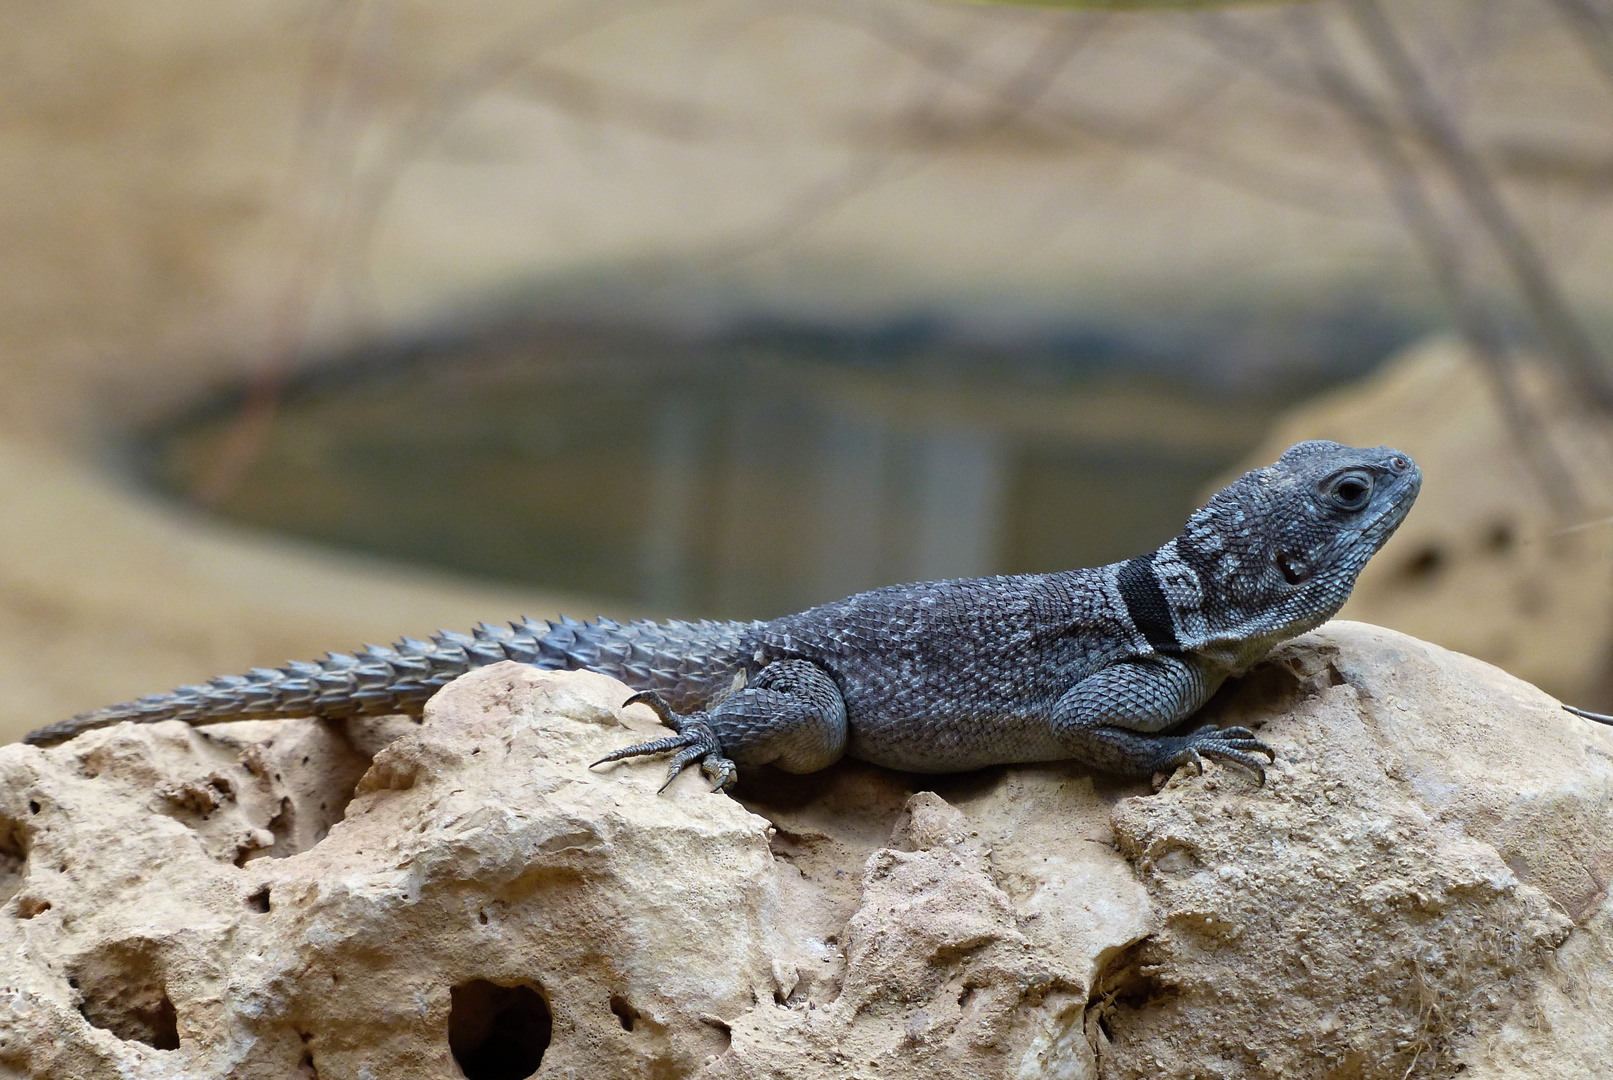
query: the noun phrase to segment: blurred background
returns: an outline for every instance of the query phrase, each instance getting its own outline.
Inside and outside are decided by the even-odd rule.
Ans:
[[[1311,3],[980,6],[924,0],[240,0],[82,1],[0,5],[0,742],[79,710],[247,667],[522,614],[765,618],[891,581],[1091,565],[1140,553],[1170,537],[1210,489],[1306,436],[1397,446],[1416,456],[1428,477],[1417,511],[1364,576],[1346,616],[1383,623],[1489,660],[1581,706],[1613,701],[1613,0],[1329,0]]]

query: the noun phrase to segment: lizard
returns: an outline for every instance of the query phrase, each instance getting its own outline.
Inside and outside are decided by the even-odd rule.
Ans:
[[[229,676],[85,713],[29,733],[26,742],[47,745],[111,723],[176,719],[195,724],[262,718],[419,714],[439,687],[471,669],[510,659],[546,669],[586,669],[620,678],[672,734],[615,751],[594,764],[670,753],[666,785],[695,761],[716,790],[732,786],[740,769],[769,764],[793,773],[814,773],[845,756],[912,773],[961,772],[991,765],[1071,759],[1099,771],[1141,777],[1190,765],[1202,774],[1205,757],[1247,769],[1263,783],[1276,753],[1246,727],[1177,730],[1228,678],[1244,673],[1280,642],[1319,626],[1343,607],[1362,568],[1402,523],[1422,487],[1421,471],[1408,455],[1387,447],[1361,449],[1316,439],[1290,447],[1275,464],[1242,474],[1191,515],[1180,533],[1151,553],[1095,568],[894,585],[767,621],[532,621],[440,634]]]

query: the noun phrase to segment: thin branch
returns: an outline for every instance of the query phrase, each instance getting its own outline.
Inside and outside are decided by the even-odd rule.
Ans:
[[[218,453],[192,493],[192,500],[203,506],[216,506],[238,486],[262,452],[277,415],[281,397],[305,337],[308,321],[335,253],[356,160],[354,127],[361,121],[366,75],[372,72],[380,38],[376,8],[366,0],[328,0],[319,15],[310,62],[302,85],[296,142],[284,202],[302,229],[275,307],[262,360],[252,374],[241,410],[223,439]]]
[[[841,173],[821,182],[792,202],[787,214],[748,236],[725,243],[709,257],[716,261],[737,260],[755,255],[805,228],[876,185],[916,172],[925,162],[908,160],[906,168],[897,168],[903,152],[887,147],[884,153],[863,156]],[[1040,101],[1056,78],[1088,41],[1088,28],[1059,23],[1052,28],[1012,77],[1002,86],[990,88],[995,102],[986,114],[969,125],[972,133],[985,136],[1009,127]],[[975,56],[969,49],[936,52],[933,72],[940,78],[924,99],[906,109],[906,125],[922,130],[937,128],[947,85],[954,82]]]
[[[1345,0],[1345,7],[1396,92],[1413,123],[1487,231],[1519,289],[1547,347],[1579,394],[1605,411],[1613,412],[1613,378],[1591,339],[1572,312],[1552,270],[1505,203],[1483,163],[1467,146],[1451,117],[1438,100],[1376,0]]]
[[[881,5],[844,5],[828,0],[811,5],[821,14],[861,28],[889,46],[907,53],[942,79],[986,95],[994,103],[983,116],[957,123],[942,114],[941,88],[929,100],[907,110],[900,123],[906,131],[922,131],[951,148],[971,139],[991,138],[1036,119],[1059,137],[1094,138],[1132,148],[1175,149],[1162,144],[1188,125],[1194,113],[1216,99],[1237,72],[1208,72],[1188,79],[1152,122],[1046,106],[1043,101],[1079,43],[1104,25],[1105,15],[1065,16],[1056,21],[1027,62],[1005,85],[970,67],[977,45],[940,34]],[[545,49],[616,16],[610,5],[594,4],[583,10],[591,19],[549,18],[512,35],[441,83],[399,127],[365,172],[347,233],[347,281],[357,283],[379,219],[409,161],[438,138],[459,114],[492,86],[518,79],[559,110],[603,116],[670,138],[708,136],[728,129],[692,103],[624,90],[537,61],[531,43],[541,29]],[[769,248],[879,185],[919,169],[922,161],[901,169],[898,155],[888,143],[798,195],[780,218],[717,245],[699,261],[733,261]],[[1296,190],[1297,181],[1281,179],[1266,164],[1239,161],[1211,141],[1177,138],[1188,159],[1178,165],[1272,199],[1316,210],[1331,204],[1330,191]],[[686,258],[672,261],[687,268]]]
[[[1457,242],[1439,217],[1416,168],[1395,139],[1392,125],[1368,94],[1349,73],[1327,31],[1311,9],[1296,10],[1293,23],[1308,54],[1315,83],[1350,123],[1363,149],[1375,164],[1400,218],[1420,248],[1470,350],[1490,379],[1506,426],[1556,512],[1566,517],[1580,510],[1581,499],[1573,476],[1544,432],[1544,426],[1533,411],[1502,327],[1469,281]]]
[[[355,303],[370,262],[369,257],[380,221],[411,161],[425,152],[476,101],[495,86],[526,73],[539,77],[539,55],[606,25],[644,4],[639,0],[578,0],[558,10],[546,10],[502,37],[499,43],[462,65],[420,97],[415,107],[397,124],[354,184],[351,210],[340,231],[344,262],[338,275]],[[555,71],[546,88],[563,100],[585,90]],[[661,123],[668,119],[666,108],[655,110]]]
[[[1192,130],[1192,117],[1220,96],[1241,71],[1192,72],[1151,118],[1110,115],[1091,108],[1044,104],[1022,116],[1022,122],[1041,121],[1042,129],[1063,137],[1073,136],[1127,148],[1154,152],[1165,165],[1215,181],[1257,197],[1319,213],[1330,213],[1338,189],[1321,187],[1306,178],[1280,175],[1274,163],[1245,160],[1228,151],[1220,138],[1197,136]],[[956,43],[888,7],[863,3],[838,3],[833,0],[818,0],[814,7],[861,28],[890,47],[932,67],[942,67],[957,48]],[[954,77],[973,88],[989,94],[996,91],[980,74],[964,70]],[[1335,214],[1352,218],[1360,215]]]
[[[1613,14],[1595,0],[1552,0],[1553,6],[1602,78],[1613,88]]]

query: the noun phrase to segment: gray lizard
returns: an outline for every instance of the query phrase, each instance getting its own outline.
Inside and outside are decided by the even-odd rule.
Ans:
[[[882,588],[781,618],[755,622],[523,622],[379,647],[210,681],[91,712],[35,731],[26,740],[41,745],[115,722],[178,719],[194,724],[272,717],[418,714],[434,691],[465,671],[508,659],[548,669],[589,669],[622,679],[674,734],[616,751],[602,761],[671,752],[668,782],[695,761],[719,788],[733,783],[739,766],[771,764],[795,774],[817,771],[846,756],[909,772],[953,772],[995,764],[1070,759],[1116,774],[1143,775],[1218,758],[1249,769],[1264,782],[1263,761],[1275,753],[1244,727],[1169,731],[1200,708],[1227,677],[1243,673],[1279,642],[1318,626],[1342,608],[1362,568],[1402,522],[1421,488],[1421,473],[1409,456],[1389,448],[1359,449],[1315,440],[1291,447],[1275,465],[1245,473],[1192,515],[1179,535],[1152,553],[1094,569],[918,583]]]

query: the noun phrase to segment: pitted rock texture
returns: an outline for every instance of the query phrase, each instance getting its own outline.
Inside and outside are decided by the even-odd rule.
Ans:
[[[657,795],[665,770],[651,761],[588,769],[588,762],[656,731],[651,714],[605,677],[495,665],[453,683],[432,703],[423,726],[393,719],[342,728],[310,722],[118,726],[52,748],[0,747],[0,1077],[673,1077],[740,1078],[1593,1077],[1613,1055],[1613,905],[1613,733],[1570,716],[1539,691],[1481,663],[1379,628],[1339,622],[1292,643],[1210,704],[1210,719],[1255,724],[1280,753],[1266,787],[1229,768],[1163,778],[1159,788],[1098,778],[1061,763],[921,779],[848,763],[808,777],[747,773],[736,799],[707,793],[694,773]]]

